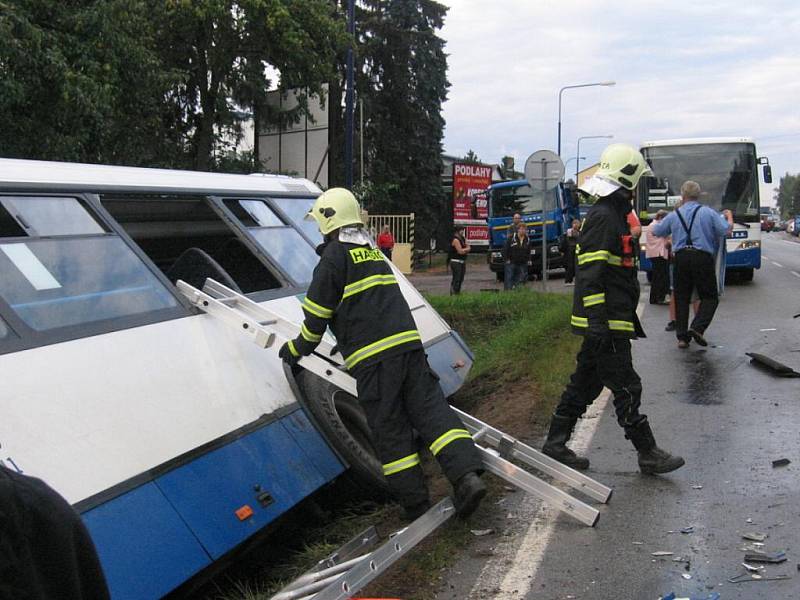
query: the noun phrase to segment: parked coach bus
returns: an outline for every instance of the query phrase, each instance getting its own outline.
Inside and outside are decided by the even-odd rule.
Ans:
[[[651,178],[643,178],[638,188],[637,207],[643,225],[647,225],[660,209],[673,210],[680,200],[680,187],[687,180],[693,180],[700,184],[703,194],[701,202],[719,211],[728,209],[732,212],[735,225],[727,240],[725,270],[735,272],[745,281],[753,280],[754,269],[761,267],[761,233],[758,165],[763,164],[764,183],[772,183],[771,170],[765,157],[758,157],[753,139],[743,138],[712,138],[682,139],[645,142],[640,149],[656,176]],[[643,270],[650,271],[650,263],[641,251],[641,265]],[[644,249],[644,236],[641,241]]]
[[[356,401],[303,371],[290,385],[274,346],[264,350],[218,319],[195,310],[174,286],[179,279],[201,288],[207,276],[243,293],[299,326],[302,321],[301,301],[317,260],[314,248],[321,238],[315,226],[301,219],[321,191],[307,180],[265,175],[233,175],[0,159],[0,415],[0,460],[8,467],[44,479],[78,509],[94,540],[115,600],[159,598],[196,574],[345,472],[368,486],[384,486],[380,465],[371,452],[366,422]],[[432,365],[448,395],[460,387],[473,361],[469,350],[398,271],[395,275],[411,308]]]

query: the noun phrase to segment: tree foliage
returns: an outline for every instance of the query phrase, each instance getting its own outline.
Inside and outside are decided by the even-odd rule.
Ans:
[[[780,179],[778,188],[776,188],[777,205],[783,218],[787,218],[794,215],[800,214],[800,176],[787,173]]]
[[[233,146],[241,135],[241,123],[256,109],[264,110],[270,69],[279,73],[281,88],[297,86],[318,94],[335,72],[335,54],[348,41],[341,21],[335,18],[335,6],[325,0],[0,0],[0,123],[3,133],[0,151],[4,156],[141,165],[189,167],[208,171],[231,161],[225,150]],[[299,118],[306,107],[304,100],[284,117]]]
[[[365,123],[363,134],[365,141],[366,178],[369,182],[361,198],[370,212],[404,213],[415,212],[419,240],[426,240],[440,228],[450,229],[450,204],[441,187],[441,159],[444,122],[440,112],[449,86],[446,76],[447,66],[443,40],[436,33],[443,25],[447,8],[434,0],[365,0],[359,4],[356,16],[356,90],[364,105]],[[333,163],[332,184],[342,185],[344,165],[339,149],[343,148],[342,115],[332,115],[333,137],[331,146]],[[340,78],[337,85],[331,87],[331,106],[340,106],[343,90],[344,54],[340,58]]]

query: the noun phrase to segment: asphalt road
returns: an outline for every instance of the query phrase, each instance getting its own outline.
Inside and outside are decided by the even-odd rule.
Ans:
[[[598,402],[589,418],[582,420],[577,444],[586,446],[593,465],[588,474],[616,490],[609,504],[602,507],[597,527],[587,528],[567,516],[555,514],[530,497],[510,492],[491,523],[476,523],[475,527],[492,527],[496,533],[481,538],[481,547],[457,565],[437,598],[568,599],[656,599],[672,591],[679,597],[704,598],[717,591],[723,600],[764,598],[779,600],[800,597],[800,380],[778,378],[751,365],[745,351],[761,352],[800,370],[800,320],[791,317],[800,312],[800,245],[780,233],[765,235],[763,265],[752,283],[728,286],[707,337],[712,346],[679,351],[673,334],[665,332],[666,307],[646,305],[642,320],[649,337],[634,343],[635,363],[644,383],[643,412],[648,414],[659,445],[686,458],[686,467],[660,478],[639,475],[634,451],[614,419],[611,403]],[[741,537],[749,531],[768,535],[761,550],[786,552],[787,562],[765,566],[763,576],[788,575],[790,580],[731,583],[727,579],[744,571],[742,563],[746,549],[755,547]],[[774,469],[771,461],[787,457],[792,464]],[[651,554],[660,551],[674,554],[658,558]]]

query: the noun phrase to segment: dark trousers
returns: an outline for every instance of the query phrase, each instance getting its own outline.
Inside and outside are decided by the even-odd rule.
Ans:
[[[649,303],[656,304],[663,302],[667,293],[669,292],[669,261],[661,257],[650,258],[652,266],[652,274]]]
[[[569,283],[573,281],[575,275],[576,261],[576,246],[568,243],[565,254],[565,268],[566,272],[565,277],[565,283]]]
[[[452,273],[452,278],[450,292],[451,295],[460,293],[462,284],[465,276],[466,264],[465,262],[460,262],[456,260],[451,260],[450,265]]]
[[[682,249],[675,254],[674,291],[676,302],[676,335],[679,340],[689,341],[688,324],[692,291],[696,288],[700,301],[699,309],[692,322],[691,328],[702,334],[710,325],[718,305],[718,293],[715,262],[713,256],[707,252],[691,249]]]
[[[504,289],[509,290],[514,288],[519,285],[524,285],[527,280],[528,274],[528,264],[522,264],[506,263],[504,270]]]
[[[647,421],[647,417],[639,412],[642,390],[641,380],[632,365],[631,342],[625,338],[600,340],[586,337],[577,356],[577,366],[562,394],[560,402],[555,411],[557,415],[575,419],[580,418],[605,387],[611,389],[618,423],[626,430],[626,437],[630,437],[629,433],[638,426]]]
[[[447,403],[436,375],[429,366],[423,350],[414,350],[384,360],[357,372],[356,377],[359,400],[365,411],[375,447],[391,490],[404,507],[412,507],[428,500],[428,491],[419,461],[418,446],[414,431],[435,456],[448,480],[454,485],[462,475],[472,471],[482,472],[482,462],[471,437],[458,417]]]

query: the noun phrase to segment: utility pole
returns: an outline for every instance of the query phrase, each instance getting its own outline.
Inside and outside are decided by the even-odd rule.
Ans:
[[[346,68],[346,86],[345,109],[345,147],[344,151],[345,169],[345,187],[351,191],[353,187],[353,146],[354,114],[354,51],[352,45],[347,49]],[[347,13],[347,30],[351,36],[352,44],[355,44],[355,27],[354,10],[355,0],[348,0]]]

